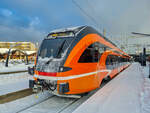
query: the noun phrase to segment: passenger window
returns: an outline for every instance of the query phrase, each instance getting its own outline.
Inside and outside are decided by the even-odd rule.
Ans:
[[[93,62],[98,62],[102,53],[104,52],[104,48],[100,48],[98,45],[98,43],[95,43],[91,45],[87,48],[86,49],[80,57],[78,62],[81,63],[93,63],[91,62],[95,63]],[[100,42],[99,45],[101,45]]]
[[[91,50],[87,48],[83,53],[80,58],[79,61],[81,63],[85,63],[92,62],[93,59],[92,52]]]
[[[108,57],[107,55],[106,64],[107,65],[112,65],[112,59],[110,54]]]

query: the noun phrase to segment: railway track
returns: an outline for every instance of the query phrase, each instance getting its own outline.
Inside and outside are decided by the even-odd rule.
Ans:
[[[42,103],[48,99],[55,97],[57,96],[53,95],[52,96],[41,101],[34,104],[32,104],[32,105],[18,111],[17,113],[20,113],[26,111],[26,110],[31,108],[37,105]]]
[[[33,112],[44,113],[68,113],[72,112],[85,101],[91,96],[98,90],[100,89],[97,89],[91,92],[87,95],[80,98],[72,98],[60,97],[53,95],[48,98],[45,99],[41,101],[26,107],[27,108],[20,109],[22,110],[17,111],[17,113],[33,113],[31,112],[35,113]],[[101,87],[102,88],[104,85]]]
[[[41,113],[39,112],[44,113],[42,112],[49,113],[68,113],[72,112],[85,101],[91,96],[98,90],[103,87],[106,83],[103,83],[100,88],[97,89],[91,92],[88,95],[84,96],[80,97],[82,98],[72,98],[60,97],[53,95],[52,96],[41,101],[31,105],[18,111],[17,113],[29,113],[36,112]]]
[[[38,111],[38,113],[41,113],[39,112],[44,113],[42,112],[48,113],[46,112],[55,113],[61,113],[67,109],[68,108],[72,106],[74,106],[72,105],[81,99],[68,98],[60,97],[53,95],[52,96],[39,102],[25,108],[18,111],[17,113],[27,113],[31,112],[30,113]]]

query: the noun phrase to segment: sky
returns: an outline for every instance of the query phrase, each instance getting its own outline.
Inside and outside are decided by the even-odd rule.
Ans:
[[[150,5],[150,0],[72,0],[16,0],[0,0],[0,41],[26,41],[39,42],[52,30],[62,28],[75,26],[86,25],[92,26],[101,32],[105,29],[107,37],[118,37],[127,35],[131,35],[131,32],[135,32],[150,33],[150,10],[149,3]],[[94,22],[77,6],[80,6],[90,17],[94,18],[95,22]]]

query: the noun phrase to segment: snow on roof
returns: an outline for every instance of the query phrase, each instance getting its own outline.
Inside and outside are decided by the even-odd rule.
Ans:
[[[0,42],[1,43],[31,43],[29,42]]]
[[[49,33],[63,32],[70,31],[75,31],[75,30],[80,28],[85,26],[75,26],[77,27],[72,27],[59,29],[54,30]]]
[[[3,54],[8,53],[9,49],[7,48],[0,48],[0,54]],[[13,48],[13,49],[10,50],[12,51],[17,50]]]
[[[4,54],[8,52],[10,50],[6,48],[0,48],[0,54]]]
[[[29,55],[36,53],[36,51],[25,51],[26,54]]]
[[[0,48],[0,54],[4,54],[8,53],[9,49],[7,48]],[[27,54],[28,55],[30,55],[37,52],[35,51],[21,51],[23,52]],[[11,49],[11,51],[15,51],[17,49]]]

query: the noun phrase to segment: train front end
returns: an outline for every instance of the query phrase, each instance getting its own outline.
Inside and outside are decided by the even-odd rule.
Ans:
[[[68,92],[69,92],[69,84],[66,82],[62,83],[58,83],[58,81],[62,78],[60,77],[61,73],[67,72],[73,69],[70,67],[65,67],[64,64],[65,60],[66,60],[69,49],[75,38],[75,34],[73,31],[69,30],[66,31],[56,32],[54,32],[50,33],[42,42],[37,55],[36,62],[34,70],[34,80],[30,80],[29,83],[29,87],[33,89],[34,92],[39,92],[45,90],[47,90],[52,93],[59,96],[60,95],[62,95]]]

